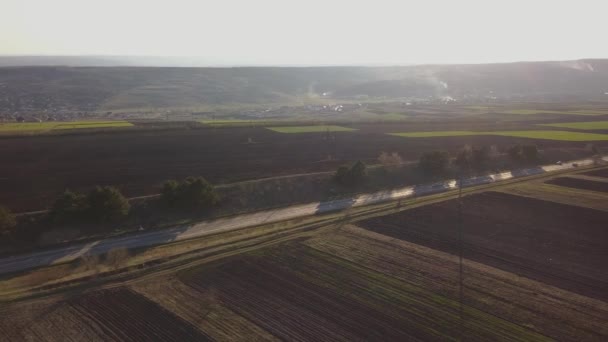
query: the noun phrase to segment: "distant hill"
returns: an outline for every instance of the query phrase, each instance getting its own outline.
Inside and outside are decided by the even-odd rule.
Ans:
[[[65,66],[17,66],[0,68],[0,112],[53,109],[88,110],[113,110],[143,108],[208,107],[232,105],[291,104],[298,105],[309,103],[333,101],[383,99],[387,100],[451,96],[457,99],[484,99],[492,96],[502,99],[547,100],[571,99],[582,100],[608,100],[608,60],[578,60],[558,62],[529,62],[498,64],[458,65],[433,65],[390,67],[256,67],[212,68],[108,66],[103,67]],[[103,60],[96,60],[102,66]]]

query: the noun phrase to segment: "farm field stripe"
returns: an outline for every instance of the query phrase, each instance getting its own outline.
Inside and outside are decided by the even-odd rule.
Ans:
[[[303,133],[326,132],[349,132],[356,131],[357,129],[339,126],[333,125],[321,125],[317,126],[287,126],[269,127],[265,127],[268,129],[275,132],[282,133]]]
[[[36,131],[51,130],[77,129],[88,128],[120,127],[130,127],[134,124],[126,121],[77,121],[73,122],[52,122],[30,123],[8,123],[0,124],[0,132]]]
[[[608,182],[595,181],[587,179],[576,178],[568,177],[559,177],[546,181],[545,183],[559,186],[592,191],[608,193]]]
[[[87,317],[91,324],[98,325],[107,337],[111,340],[136,340],[149,341],[153,340],[172,341],[185,341],[190,340],[211,341],[209,337],[190,323],[176,316],[166,309],[149,300],[142,295],[124,288],[108,290],[103,290],[70,300],[71,305],[79,311],[83,318]]]
[[[604,111],[581,110],[571,111],[561,111],[549,110],[527,109],[514,109],[512,110],[497,111],[500,113],[505,114],[533,115],[538,114],[552,114],[575,115],[581,115],[594,116],[599,115],[608,114],[608,112]]]
[[[559,123],[541,124],[538,125],[542,126],[556,127],[563,128],[567,128],[585,130],[597,130],[608,129],[608,121],[590,121],[588,122],[577,122]]]
[[[410,138],[448,137],[461,136],[489,135],[496,136],[516,137],[525,138],[566,141],[603,141],[608,140],[608,135],[604,134],[587,133],[566,131],[540,130],[531,130],[527,131],[445,131],[410,132],[396,133],[386,133],[395,136]]]

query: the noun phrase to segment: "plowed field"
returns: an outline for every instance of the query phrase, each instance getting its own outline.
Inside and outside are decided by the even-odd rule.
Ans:
[[[608,300],[608,256],[606,252],[608,212],[496,192],[488,192],[464,198],[462,208],[463,245],[465,257],[502,269],[585,295]],[[458,234],[459,226],[458,200],[444,202],[404,211],[400,213],[359,222],[360,226],[375,232],[456,254],[459,250]]]
[[[587,190],[602,192],[608,192],[608,182],[603,182],[595,181],[587,179],[576,178],[566,177],[558,177],[560,178],[555,178],[548,181],[545,183],[556,185],[573,188]]]

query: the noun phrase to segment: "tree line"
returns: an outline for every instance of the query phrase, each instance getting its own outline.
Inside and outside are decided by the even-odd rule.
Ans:
[[[466,146],[452,159],[447,151],[432,151],[423,153],[418,160],[417,167],[422,174],[428,177],[433,177],[447,174],[451,166],[455,167],[459,172],[482,171],[488,168],[491,161],[501,155],[496,146],[488,146],[478,147]],[[358,161],[350,166],[340,166],[334,175],[333,179],[336,184],[346,187],[354,187],[364,182],[366,177],[366,166],[362,161]],[[506,154],[511,161],[519,163],[536,163],[538,160],[538,149],[536,145],[530,144],[520,144],[509,147],[506,151]],[[400,167],[404,162],[400,156],[396,153],[390,153],[382,152],[378,160],[385,170],[393,171]]]
[[[131,206],[128,199],[115,186],[97,186],[86,193],[77,192],[66,190],[56,198],[48,212],[47,217],[50,223],[62,224],[67,223],[96,223],[119,222],[129,217]],[[219,201],[219,197],[214,187],[202,177],[189,177],[181,181],[169,180],[163,183],[161,188],[160,201],[166,209],[177,210],[204,210],[216,205]],[[14,214],[4,207],[0,206],[0,235],[9,233],[18,225]]]
[[[97,186],[87,193],[81,193],[67,190],[54,201],[48,214],[49,220],[54,223],[69,223],[86,222],[91,223],[118,222],[128,217],[131,209],[129,201],[115,186]],[[202,177],[189,177],[181,181],[169,180],[163,183],[161,188],[160,201],[167,209],[190,210],[200,210],[209,208],[216,205],[219,201],[219,197],[214,187]],[[420,156],[417,166],[422,174],[429,177],[440,176],[446,174],[451,165],[462,171],[479,171],[485,169],[490,161],[500,154],[495,146],[485,146],[478,148],[466,146],[452,160],[446,151],[433,151],[424,153]],[[337,184],[344,187],[356,187],[365,181],[367,174],[367,166],[360,160],[351,165],[339,167],[333,177],[333,181]],[[517,144],[506,150],[506,155],[513,161],[520,163],[533,163],[538,161],[538,150],[536,145],[525,145]],[[0,206],[0,234],[11,231],[16,225],[15,216],[7,209]],[[402,158],[396,153],[388,154],[383,151],[378,160],[386,170],[395,170],[403,164]]]

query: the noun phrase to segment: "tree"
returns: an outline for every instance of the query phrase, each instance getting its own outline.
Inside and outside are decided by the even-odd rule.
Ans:
[[[348,183],[349,173],[349,167],[347,166],[340,166],[337,170],[334,176],[334,180],[338,183],[340,184],[344,184]]]
[[[358,183],[363,180],[363,178],[367,175],[366,166],[363,162],[359,161],[358,161],[354,163],[350,170],[351,178],[354,183]]]
[[[433,175],[438,175],[444,173],[447,168],[449,164],[449,157],[447,152],[443,151],[433,151],[425,153],[420,157],[418,165],[421,170],[426,173]]]
[[[483,146],[483,147],[475,149],[473,149],[472,158],[472,163],[474,168],[481,169],[483,168],[485,164],[490,158],[491,153],[495,153],[491,150],[491,148],[487,146]]]
[[[536,145],[518,145],[520,144],[512,146],[508,151],[508,154],[511,159],[515,161],[522,162],[534,162],[538,160],[538,149]]]
[[[130,209],[130,205],[128,201],[120,192],[117,188],[109,186],[102,187],[98,186],[87,194],[88,213],[92,219],[103,222],[108,221],[116,221],[121,219],[128,215]]]
[[[161,199],[167,206],[172,207],[176,205],[179,200],[179,183],[175,180],[169,180],[164,182],[161,190]]]
[[[67,190],[56,199],[51,208],[49,215],[54,222],[63,222],[74,221],[81,218],[86,210],[86,199],[84,195]]]
[[[164,183],[161,192],[161,199],[168,207],[177,207],[197,209],[207,208],[216,205],[219,201],[219,197],[213,186],[202,177],[189,177],[181,182],[170,180]]]
[[[334,176],[334,180],[339,184],[348,186],[352,186],[360,184],[364,180],[366,175],[367,175],[366,166],[363,162],[357,160],[350,168],[346,166],[340,166]]]
[[[522,147],[522,151],[523,159],[530,162],[537,161],[538,157],[538,150],[536,145],[523,145]]]
[[[402,164],[403,164],[403,160],[399,154],[395,152],[392,153],[382,152],[378,158],[379,163],[388,171],[392,171],[396,169]]]
[[[461,169],[468,169],[472,167],[473,161],[473,150],[471,146],[469,145],[465,145],[461,151],[459,152],[454,161],[454,164],[458,166]]]
[[[458,154],[454,162],[462,170],[466,170],[473,169],[480,170],[484,168],[486,162],[488,161],[490,153],[490,148],[486,146],[479,148],[474,148],[467,144]]]
[[[189,177],[177,187],[180,201],[185,206],[197,209],[207,208],[218,204],[219,198],[213,186],[202,177]]]
[[[10,210],[5,207],[1,206],[0,207],[0,235],[10,233],[16,225],[16,221],[15,217]]]

